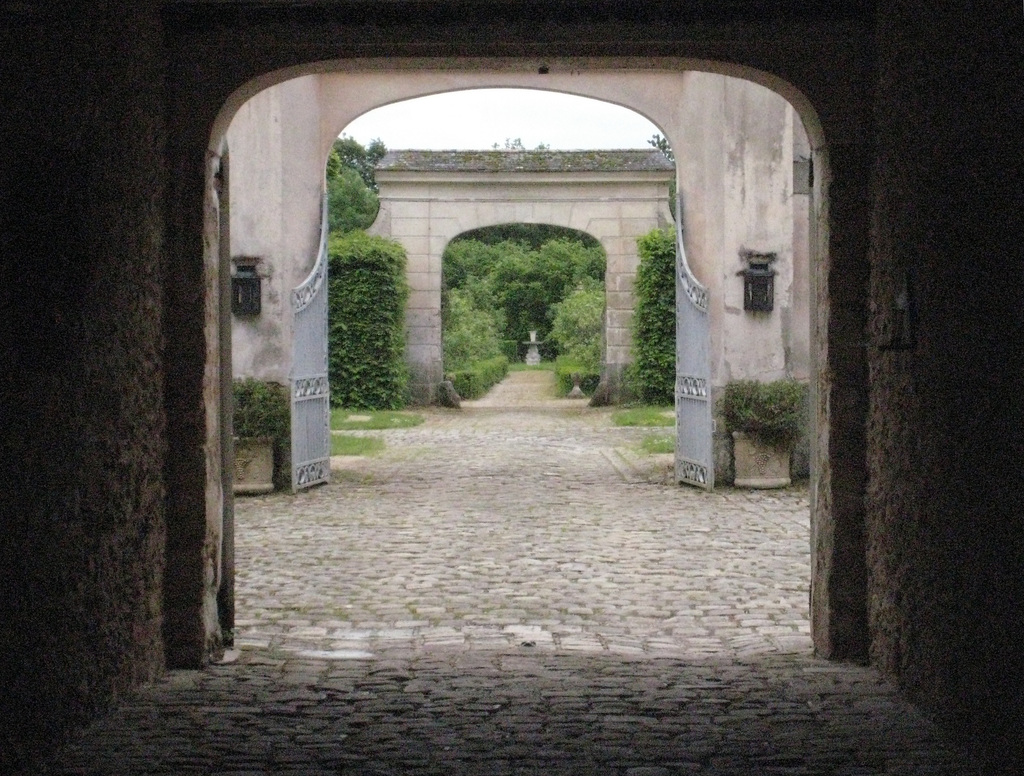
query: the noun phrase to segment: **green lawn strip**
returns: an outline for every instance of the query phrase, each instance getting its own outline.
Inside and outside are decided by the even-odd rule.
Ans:
[[[672,406],[638,406],[612,412],[612,423],[618,426],[669,427],[674,425],[675,420]]]
[[[415,413],[395,411],[384,411],[354,410],[342,408],[334,408],[331,412],[331,430],[374,430],[407,428],[419,425],[424,422],[424,417]]]
[[[366,437],[343,434],[331,434],[331,456],[365,456],[377,454],[385,448],[385,441],[375,437]]]
[[[652,455],[659,454],[674,453],[675,449],[675,439],[673,435],[647,435],[640,441],[640,448],[644,453]]]

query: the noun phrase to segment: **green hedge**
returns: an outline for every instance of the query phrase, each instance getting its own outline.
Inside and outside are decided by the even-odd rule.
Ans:
[[[349,408],[378,410],[402,408],[407,402],[408,372],[404,358],[405,343],[403,327],[408,290],[405,274],[406,256],[404,248],[396,242],[356,231],[331,238],[329,248],[329,370],[332,404]]]
[[[560,357],[565,357],[585,366],[588,372],[599,371],[603,355],[603,329],[606,296],[604,283],[588,278],[578,284],[574,290],[552,308],[553,317],[550,339],[557,345]]]
[[[513,340],[504,339],[499,342],[503,354],[511,364],[512,363],[522,360],[519,353],[519,343]]]
[[[581,376],[581,390],[588,396],[592,395],[596,389],[600,380],[600,370],[589,367],[563,357],[558,357],[555,362],[556,388],[558,395],[565,396],[573,389],[572,374],[578,372]]]
[[[476,362],[468,367],[451,373],[451,378],[457,393],[464,399],[473,399],[481,397],[494,385],[499,382],[507,375],[509,362],[505,355]]]
[[[675,238],[670,231],[655,230],[637,239],[639,262],[635,284],[636,301],[633,319],[633,351],[634,361],[630,368],[629,375],[633,390],[641,402],[655,405],[672,404],[674,400],[676,348],[675,337],[675,275],[676,255]]]
[[[490,359],[502,354],[499,335],[499,324],[493,311],[476,305],[473,295],[461,289],[453,288],[444,292],[442,319],[443,332],[442,341],[442,357],[447,371],[456,371],[482,360]]]
[[[782,448],[791,448],[799,437],[807,418],[809,401],[809,386],[792,379],[786,379],[763,383],[751,380],[732,381],[726,385],[719,403],[727,432],[737,431],[746,432],[765,444]]]

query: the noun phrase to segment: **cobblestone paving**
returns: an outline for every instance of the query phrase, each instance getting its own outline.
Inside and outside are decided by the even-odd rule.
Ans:
[[[868,668],[827,663],[811,657],[807,611],[809,529],[807,491],[698,493],[669,483],[667,462],[636,453],[640,438],[672,429],[615,428],[606,412],[546,399],[534,373],[519,373],[483,402],[466,402],[463,411],[430,411],[422,427],[381,432],[389,447],[379,458],[338,461],[333,484],[302,494],[253,498],[237,502],[237,660],[199,672],[173,672],[116,710],[60,755],[52,774],[492,774],[648,776],[691,774],[963,774],[981,772]]]
[[[477,408],[430,414],[424,426],[386,432],[389,454],[347,464],[332,484],[301,495],[240,500],[236,506],[238,646],[295,650],[366,650],[420,646],[494,647],[533,642],[539,649],[713,655],[774,651],[808,652],[809,516],[806,490],[755,494],[735,490],[706,494],[665,483],[632,452],[642,436],[672,429],[616,428],[605,411],[546,412],[534,407],[510,414]]]

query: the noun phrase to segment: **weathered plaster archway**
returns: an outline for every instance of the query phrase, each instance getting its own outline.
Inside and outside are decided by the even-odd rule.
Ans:
[[[812,240],[815,379],[817,428],[814,455],[812,629],[818,653],[833,657],[864,656],[867,648],[864,543],[864,419],[867,392],[864,353],[860,346],[864,324],[871,111],[870,30],[832,27],[834,38],[820,29],[809,44],[801,34],[765,33],[758,46],[729,36],[699,42],[673,34],[652,50],[644,25],[628,29],[616,24],[614,31],[593,29],[592,51],[638,54],[639,59],[542,59],[546,73],[604,72],[650,76],[653,84],[691,69],[752,79],[784,95],[798,111],[810,137],[815,175],[812,196]],[[387,59],[333,61],[346,29],[320,26],[296,37],[292,27],[286,37],[254,38],[245,58],[232,57],[236,44],[196,29],[170,41],[171,126],[176,130],[168,152],[171,168],[168,250],[188,272],[168,276],[166,326],[169,359],[180,366],[168,379],[169,442],[168,485],[168,569],[164,600],[169,662],[173,665],[198,665],[216,635],[202,615],[216,594],[216,575],[207,572],[219,544],[220,480],[213,474],[219,451],[217,369],[217,314],[221,301],[213,277],[229,268],[216,247],[218,213],[206,183],[215,168],[201,160],[220,154],[225,130],[239,106],[266,86],[313,72],[364,72],[383,82],[401,72],[432,69],[452,78],[489,73],[491,78],[518,81],[537,77],[538,59],[401,60],[426,50],[417,30],[400,25],[372,49]],[[479,19],[461,32],[462,55],[501,53],[486,41],[507,40],[507,29],[483,35]],[[344,123],[324,122],[324,150]],[[190,66],[198,53],[218,68],[198,70]],[[390,101],[369,89],[364,108]],[[646,101],[672,105],[663,93],[654,92]],[[816,54],[827,39],[828,58]],[[539,50],[556,55],[556,48],[542,45]],[[195,315],[198,300],[207,314]],[[675,146],[680,140],[666,131]]]
[[[638,262],[636,238],[654,228],[663,228],[672,222],[668,204],[669,185],[674,176],[674,165],[656,150],[606,152],[439,152],[407,151],[391,152],[381,161],[376,176],[382,206],[371,231],[400,241],[406,247],[411,291],[407,312],[407,355],[411,369],[413,398],[421,402],[432,402],[434,388],[442,380],[441,319],[442,253],[449,242],[458,235],[481,227],[517,222],[554,224],[587,233],[599,240],[606,254],[605,378],[613,391],[629,358],[633,279]]]
[[[319,197],[325,153],[356,109],[373,102],[431,94],[450,87],[467,91],[492,85],[525,85],[533,78],[535,90],[571,92],[625,105],[656,118],[675,146],[679,192],[683,193],[686,247],[689,264],[711,293],[712,383],[717,389],[730,379],[809,378],[807,200],[795,194],[793,161],[810,157],[806,134],[792,106],[776,93],[749,80],[702,72],[628,72],[601,70],[528,76],[498,72],[399,71],[385,79],[381,73],[354,72],[317,74],[293,78],[253,96],[234,118],[226,136],[237,160],[232,187],[233,256],[265,258],[259,267],[266,280],[265,313],[260,319],[236,319],[233,339],[234,361],[237,374],[284,382],[290,372],[291,309],[283,303],[287,290],[306,277],[318,241]],[[430,402],[440,378],[438,326],[429,319],[437,310],[438,283],[429,284],[429,264],[418,265],[426,221],[422,213],[393,232],[385,225],[382,232],[405,240],[412,256],[409,355],[418,401]],[[742,286],[735,277],[746,265],[741,256],[748,251],[776,254],[778,309],[767,318],[742,315]],[[609,339],[612,382],[629,358],[628,307],[620,296],[629,294],[629,261],[621,273],[612,260],[616,284],[608,306],[614,312]],[[611,246],[610,255],[633,251],[631,239],[628,247]],[[473,206],[463,203],[455,215],[466,216]],[[436,197],[425,185],[415,197]]]

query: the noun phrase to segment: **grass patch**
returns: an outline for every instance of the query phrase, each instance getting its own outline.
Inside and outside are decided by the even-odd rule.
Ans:
[[[674,411],[671,406],[639,406],[612,412],[612,423],[618,426],[669,427],[673,426],[675,422]]]
[[[342,434],[331,434],[331,456],[357,456],[373,455],[382,451],[385,447],[384,441],[374,437],[365,437]]]
[[[341,408],[332,408],[331,413],[331,430],[375,430],[405,428],[416,426],[424,422],[424,417],[415,413],[395,411],[388,411],[352,410]]]
[[[667,435],[650,435],[643,438],[640,443],[640,449],[645,453],[653,455],[658,454],[674,453],[675,449],[675,437]]]

